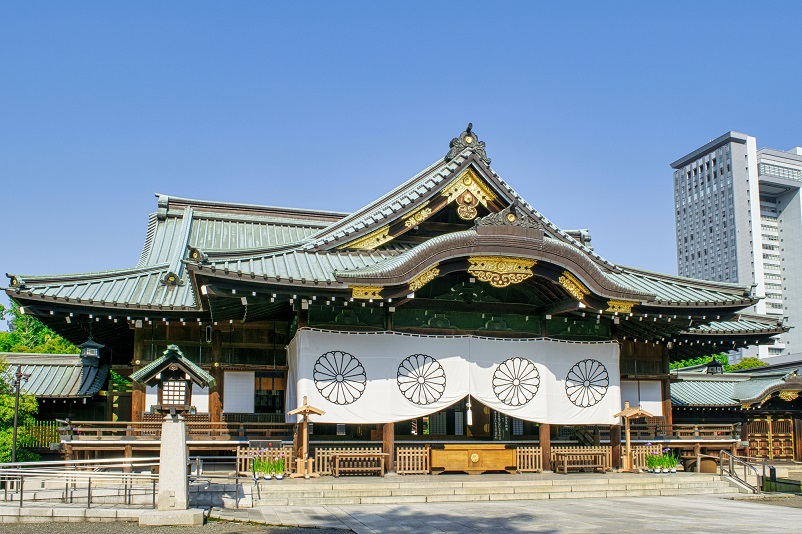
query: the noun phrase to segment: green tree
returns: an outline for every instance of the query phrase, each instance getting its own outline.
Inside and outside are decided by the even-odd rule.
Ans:
[[[40,353],[61,354],[73,354],[81,352],[74,345],[52,331],[34,316],[22,314],[18,304],[12,301],[11,308],[6,308],[0,305],[0,320],[7,319],[9,327],[9,332],[0,332],[0,352]]]
[[[11,371],[5,361],[0,358],[0,463],[10,462],[12,458],[13,430],[13,424],[15,400],[15,393],[11,385]],[[21,395],[19,402],[17,448],[17,461],[31,461],[39,459],[37,455],[23,448],[31,437],[25,431],[26,426],[35,422],[34,416],[38,411],[38,402],[34,395]]]
[[[730,370],[731,368],[729,364],[727,355],[723,353],[719,354],[704,356],[673,362],[669,365],[671,369],[676,369],[706,364],[710,363],[711,359],[714,358],[718,360],[722,365],[725,372]]]
[[[738,363],[730,366],[729,370],[740,370],[751,369],[759,367],[766,366],[767,363],[757,358],[753,357],[748,357],[743,359]]]

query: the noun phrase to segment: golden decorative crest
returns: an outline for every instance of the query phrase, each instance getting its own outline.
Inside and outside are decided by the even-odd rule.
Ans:
[[[779,398],[787,402],[791,402],[799,397],[799,391],[789,390],[782,390],[778,395]]]
[[[430,201],[426,201],[416,210],[402,217],[406,228],[411,228],[416,226],[430,217],[433,209],[426,207]]]
[[[635,301],[615,300],[607,300],[608,308],[606,311],[610,312],[627,313],[631,313],[632,307],[640,303]]]
[[[536,264],[536,260],[530,260],[512,257],[490,256],[479,256],[468,258],[470,264],[468,271],[481,281],[489,283],[495,287],[506,287],[510,285],[519,283],[533,276],[532,267]]]
[[[392,240],[392,238],[389,234],[389,225],[383,227],[355,240],[338,247],[338,249],[342,249],[346,248],[364,250],[372,250]]]
[[[381,292],[383,288],[382,286],[349,286],[352,290],[352,298],[357,299],[365,300],[372,299],[381,299]]]
[[[563,288],[564,288],[575,298],[580,301],[590,294],[590,290],[570,272],[565,270],[559,278],[559,282]]]
[[[421,273],[409,282],[409,289],[412,293],[416,291],[428,283],[439,275],[440,271],[438,267],[439,264],[435,264],[425,271]]]
[[[457,201],[458,206],[457,211],[459,216],[465,220],[471,220],[478,215],[476,207],[480,204],[486,207],[488,202],[497,198],[493,192],[479,177],[473,169],[468,168],[444,188],[441,194],[447,197],[449,202]]]
[[[743,410],[747,410],[751,408],[751,404],[749,403],[742,403],[741,405],[741,409]]]

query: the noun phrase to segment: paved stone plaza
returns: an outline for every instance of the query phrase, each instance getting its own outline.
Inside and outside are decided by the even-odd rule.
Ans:
[[[793,496],[766,500],[736,496],[697,495],[629,498],[461,503],[418,503],[397,505],[262,506],[248,509],[212,509],[210,523],[202,527],[180,527],[181,531],[211,534],[288,534],[304,532],[298,527],[315,528],[310,534],[328,534],[351,531],[358,533],[541,533],[624,532],[763,533],[787,533],[802,532],[802,508],[802,498]],[[73,517],[71,523],[53,523],[42,517],[43,523],[3,524],[2,534],[21,534],[45,532],[49,534],[106,534],[109,524],[90,522],[89,515],[104,515],[108,518],[123,509],[106,505],[86,511],[86,518]],[[66,510],[38,505],[24,509],[26,516],[66,513]],[[114,524],[116,534],[141,531],[134,521]],[[147,530],[156,533],[169,531],[163,527]],[[176,527],[168,527],[170,532],[176,532]],[[778,501],[787,506],[776,506]]]
[[[246,512],[251,520],[277,524],[343,528],[359,533],[494,533],[665,532],[721,533],[802,532],[802,510],[771,505],[751,500],[736,500],[714,496],[674,496],[666,497],[567,500],[563,501],[523,501],[395,505],[352,505],[309,507],[260,507]],[[212,515],[233,518],[237,511],[225,510]]]

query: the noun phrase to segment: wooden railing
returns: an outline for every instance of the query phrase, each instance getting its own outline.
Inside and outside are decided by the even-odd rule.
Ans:
[[[729,439],[737,439],[739,438],[737,425],[729,424],[662,424],[664,423],[644,424],[639,423],[631,425],[631,439],[639,441],[647,441],[655,439],[702,439],[706,440]]]
[[[237,447],[237,464],[237,472],[241,475],[252,475],[252,463],[255,458],[262,460],[268,460],[275,461],[280,458],[284,457],[284,469],[283,474],[288,475],[294,471],[294,455],[292,446],[285,446],[283,447],[269,448]]]
[[[612,470],[612,448],[609,446],[589,447],[581,446],[556,446],[551,448],[551,457],[552,469],[556,469],[556,453],[560,452],[581,453],[585,452],[590,453],[603,453],[604,455],[602,464],[605,470]],[[581,463],[589,461],[592,457],[584,458],[580,456],[568,461],[569,467],[573,461],[573,463]]]
[[[398,474],[430,474],[430,449],[428,445],[424,447],[396,447],[395,469]]]
[[[521,446],[516,447],[516,460],[517,470],[520,472],[543,472],[541,447]]]
[[[223,413],[223,421],[229,423],[284,423],[286,419],[286,415],[282,413],[273,414],[263,413]]]
[[[78,422],[67,423],[58,428],[62,441],[97,440],[111,441],[120,440],[159,440],[161,432],[161,424],[152,422]],[[260,439],[264,440],[277,439],[286,439],[293,436],[294,424],[282,423],[263,423],[187,422],[187,438],[192,441],[215,440],[237,440]]]
[[[382,453],[381,447],[315,447],[314,454],[314,471],[322,475],[332,475],[332,468],[330,458],[331,454],[336,453]]]
[[[663,417],[640,419],[640,421],[631,423],[631,437],[632,441],[647,442],[657,440],[688,439],[719,440],[739,439],[739,426],[731,424],[666,424]],[[594,439],[592,426],[573,427],[568,435],[582,444],[587,445]],[[599,440],[603,443],[610,443],[610,426],[600,426],[599,431]],[[622,431],[622,442],[624,436]]]

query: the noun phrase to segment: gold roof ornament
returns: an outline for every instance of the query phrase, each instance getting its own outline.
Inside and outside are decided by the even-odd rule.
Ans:
[[[610,312],[627,313],[625,314],[631,313],[633,306],[634,306],[640,303],[635,301],[617,300],[607,300],[608,308],[606,311]]]
[[[409,289],[411,292],[415,292],[434,279],[441,273],[437,263],[421,273],[409,282]]]
[[[374,299],[381,299],[381,291],[383,290],[383,286],[349,286],[352,290],[352,298],[355,299],[365,300]]]
[[[424,201],[419,208],[403,216],[402,219],[406,228],[413,228],[423,222],[432,215],[433,211],[431,208],[427,207],[430,201]]]
[[[362,237],[339,246],[338,249],[345,249],[370,250],[374,249],[392,240],[393,238],[389,233],[389,225],[378,229]]]
[[[442,190],[441,195],[447,197],[449,203],[456,201],[458,205],[457,211],[459,216],[465,220],[472,220],[478,215],[477,206],[480,205],[487,207],[488,202],[495,200],[497,198],[495,194],[478,175],[473,169],[468,168],[452,181]]]
[[[575,276],[566,269],[558,279],[561,286],[573,296],[576,300],[581,301],[588,295],[590,294],[590,290]]]
[[[796,400],[799,396],[799,391],[793,390],[783,390],[779,392],[778,397],[784,401],[789,402]]]
[[[533,276],[532,268],[537,262],[533,260],[512,257],[494,256],[477,256],[468,258],[469,265],[468,272],[481,281],[486,282],[495,287],[501,288],[520,283]]]

